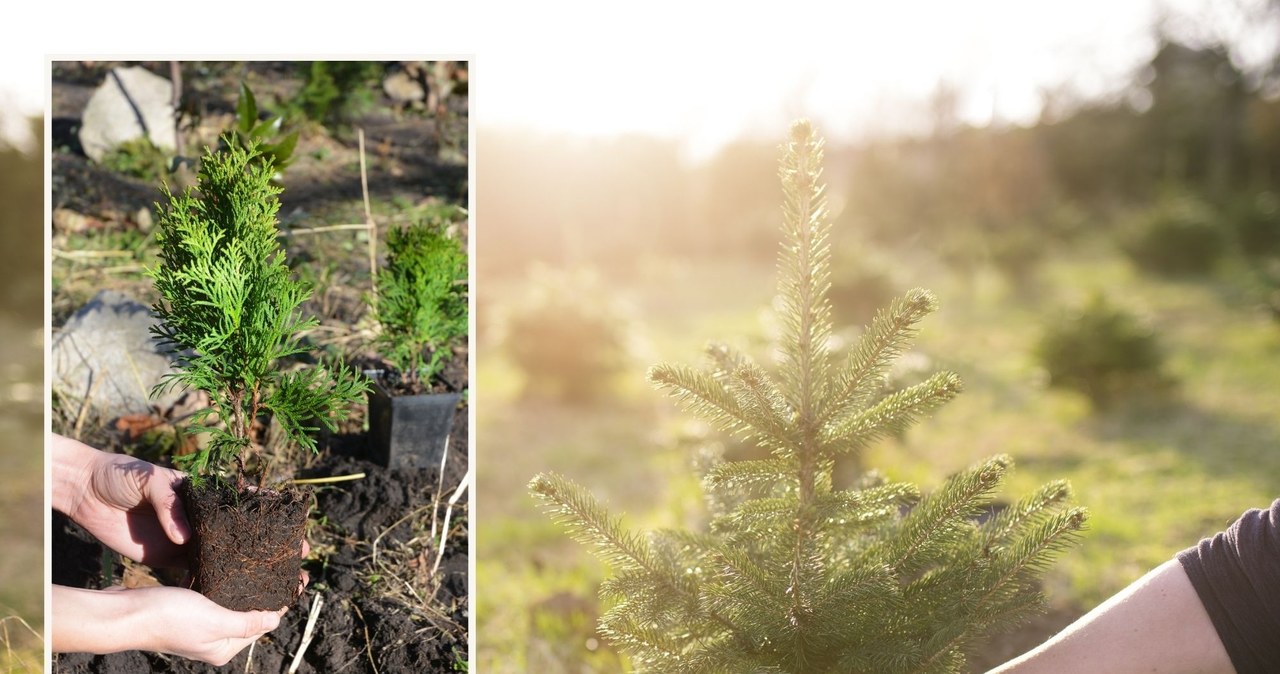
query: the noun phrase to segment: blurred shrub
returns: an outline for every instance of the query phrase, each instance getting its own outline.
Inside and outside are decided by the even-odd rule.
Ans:
[[[499,327],[502,346],[525,379],[524,395],[579,404],[611,395],[613,379],[627,368],[630,362],[631,321],[621,304],[602,283],[598,275],[586,269],[568,270],[535,267],[526,284],[525,291],[506,312]]]
[[[1167,387],[1170,381],[1163,372],[1164,354],[1153,330],[1131,313],[1112,305],[1099,293],[1082,309],[1050,322],[1036,348],[1036,354],[1048,374],[1050,386],[1072,389],[1085,394],[1097,405],[1133,393],[1158,391]]]
[[[148,138],[144,136],[127,141],[110,150],[103,158],[102,165],[110,170],[157,185],[168,175],[169,156],[164,150],[158,147]]]
[[[1203,274],[1211,270],[1227,247],[1227,232],[1220,222],[1219,216],[1210,205],[1194,195],[1182,193],[1161,198],[1146,214],[1139,217],[1134,228],[1122,243],[1123,249],[1140,268],[1148,272],[1170,276]]]
[[[1009,226],[1002,231],[990,233],[988,250],[991,263],[1007,278],[1020,288],[1025,289],[1029,287],[1047,252],[1047,248],[1052,242],[1041,232],[1028,223],[1018,226]]]
[[[1249,268],[1250,272],[1247,291],[1249,302],[1274,320],[1280,323],[1280,255],[1253,260]]]
[[[836,262],[832,265],[831,286],[828,295],[831,304],[833,325],[837,328],[852,326],[862,327],[868,325],[878,309],[886,306],[902,292],[888,267],[878,258],[866,253],[851,253],[847,249],[836,252]]]
[[[312,61],[306,68],[303,86],[293,99],[291,106],[312,121],[324,123],[341,124],[373,103],[377,92],[379,79],[384,69],[382,64],[374,62],[344,61]]]
[[[1237,240],[1244,255],[1252,257],[1263,256],[1280,252],[1280,196],[1268,191],[1240,198],[1234,201],[1228,209],[1229,218]]]
[[[566,591],[560,591],[530,605],[528,611],[530,637],[526,645],[526,671],[559,672],[620,672],[625,671],[619,654],[610,647],[598,631],[597,622],[600,611],[599,601],[593,596]]]

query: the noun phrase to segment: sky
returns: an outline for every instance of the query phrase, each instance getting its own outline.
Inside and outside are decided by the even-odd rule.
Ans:
[[[741,134],[775,135],[797,116],[809,116],[835,140],[920,128],[922,103],[944,82],[960,91],[961,120],[974,124],[1035,122],[1043,91],[1066,85],[1078,93],[1096,97],[1118,89],[1156,50],[1151,27],[1161,14],[1196,17],[1181,24],[1184,31],[1249,33],[1232,8],[1266,0],[1076,0],[1070,3],[1026,0],[906,0],[898,2],[790,2],[771,5],[655,0],[638,5],[563,0],[558,2],[479,2],[426,5],[421,16],[409,21],[400,10],[372,12],[367,30],[333,30],[342,17],[304,15],[273,5],[227,2],[222,12],[229,17],[253,7],[261,25],[288,25],[290,30],[272,32],[271,49],[298,58],[352,55],[375,57],[422,53],[472,57],[477,128],[502,127],[597,136],[633,133],[679,138],[688,156],[701,159]],[[132,55],[191,54],[199,40],[162,22],[147,31],[142,11],[136,14],[144,40],[122,41],[120,32],[95,30],[99,21],[111,21],[109,3],[59,9],[83,18],[72,25],[64,21],[47,40],[36,31],[10,36],[8,58],[0,59],[0,106],[26,114],[40,113],[45,102],[45,55],[117,54],[126,42]],[[228,58],[260,53],[262,41],[252,30],[220,33],[216,46]],[[1254,30],[1244,44],[1260,54],[1274,48],[1280,34]],[[26,131],[10,111],[0,126]],[[200,12],[167,3],[141,3],[165,7],[165,12]]]

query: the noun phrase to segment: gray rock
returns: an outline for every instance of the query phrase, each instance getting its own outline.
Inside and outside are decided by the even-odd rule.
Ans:
[[[401,104],[419,101],[423,101],[426,97],[426,93],[421,83],[415,79],[407,72],[400,70],[391,74],[384,79],[383,86],[384,92],[397,103]]]
[[[185,393],[181,388],[168,392],[163,398],[152,400],[149,396],[152,387],[167,374],[174,371],[171,357],[149,331],[156,321],[149,307],[118,291],[103,290],[79,309],[53,337],[51,347],[52,369],[52,389],[77,412],[87,397],[90,417],[105,421],[127,414],[150,411],[153,403],[166,409]]]
[[[139,66],[114,68],[90,98],[84,110],[79,138],[87,156],[99,163],[109,150],[127,141],[146,136],[158,147],[171,151],[175,150],[174,110],[172,106],[173,87],[170,81],[154,74]]]

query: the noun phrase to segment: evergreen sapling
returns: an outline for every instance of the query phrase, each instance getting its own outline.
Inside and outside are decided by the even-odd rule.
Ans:
[[[632,657],[639,670],[657,672],[956,672],[963,666],[965,649],[987,631],[1015,624],[1042,607],[1037,581],[1055,556],[1074,543],[1085,523],[1086,511],[1069,505],[1070,489],[1064,481],[1052,482],[978,525],[1012,461],[997,455],[950,478],[934,492],[922,495],[916,486],[868,474],[852,489],[833,487],[832,461],[902,429],[960,392],[960,378],[946,371],[889,396],[879,396],[886,371],[913,338],[918,322],[936,308],[929,292],[914,289],[880,312],[841,364],[827,348],[830,331],[828,222],[821,173],[822,144],[806,121],[794,124],[779,171],[784,186],[784,239],[779,263],[782,329],[780,373],[775,374],[725,346],[710,347],[710,370],[663,364],[650,369],[649,379],[694,413],[771,451],[770,459],[719,462],[703,478],[712,520],[706,531],[662,530],[645,534],[629,531],[582,487],[557,474],[543,473],[532,480],[531,491],[580,541],[593,548],[615,573],[601,586],[601,595],[616,602],[600,619],[601,633]]]
[[[297,596],[303,535],[311,498],[304,489],[264,489],[265,466],[250,466],[249,457],[258,451],[251,434],[255,419],[270,412],[287,440],[315,452],[314,432],[322,425],[333,431],[349,405],[367,391],[367,382],[342,363],[334,370],[316,366],[284,371],[281,359],[309,355],[313,348],[301,342],[298,334],[318,323],[301,312],[312,290],[291,274],[277,238],[278,188],[270,183],[277,170],[270,156],[262,154],[255,140],[244,145],[228,137],[225,151],[206,150],[198,174],[198,196],[189,187],[179,196],[164,188],[169,201],[158,218],[159,264],[148,271],[160,296],[153,309],[160,322],[152,331],[175,352],[177,370],[154,388],[157,393],[178,385],[207,393],[211,405],[194,416],[197,429],[211,434],[207,447],[183,459],[189,475],[176,489],[192,527],[191,567],[194,589],[228,609],[275,611],[290,604]],[[221,478],[234,458],[236,482],[234,488]],[[244,479],[253,467],[259,472],[256,488]]]
[[[397,368],[403,383],[414,389],[430,386],[430,380],[442,371],[459,340],[465,338],[468,329],[467,258],[458,241],[446,235],[437,224],[418,223],[405,228],[392,228],[387,235],[388,260],[377,278],[376,314],[381,330],[377,341],[385,357]]]
[[[152,309],[160,321],[152,330],[176,355],[177,370],[155,388],[157,394],[177,385],[207,393],[212,405],[194,417],[197,425],[214,416],[223,423],[197,427],[212,434],[208,447],[185,459],[188,472],[197,476],[226,466],[234,457],[238,488],[244,488],[249,455],[255,450],[250,433],[254,420],[263,412],[273,415],[289,441],[314,452],[317,446],[311,435],[322,425],[332,431],[349,406],[367,390],[367,383],[343,363],[332,370],[317,366],[285,371],[279,366],[283,358],[309,355],[314,348],[299,341],[298,334],[317,325],[317,320],[303,315],[301,307],[311,296],[311,288],[291,274],[277,239],[278,188],[270,183],[277,169],[252,141],[246,147],[230,137],[225,152],[206,151],[198,175],[198,195],[188,188],[179,196],[164,188],[169,203],[158,218],[159,265],[147,271],[161,297]],[[259,466],[259,484],[266,476]]]

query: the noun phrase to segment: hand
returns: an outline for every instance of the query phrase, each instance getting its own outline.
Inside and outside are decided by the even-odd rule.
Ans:
[[[272,612],[262,611],[236,612],[222,607],[194,591],[170,587],[156,587],[129,591],[149,618],[146,622],[149,628],[143,637],[149,640],[142,648],[202,661],[217,666],[223,665],[264,634],[276,629],[287,608]]]
[[[57,652],[86,652],[100,654],[138,649],[162,652],[202,661],[217,666],[225,664],[251,643],[278,626],[285,609],[273,612],[260,611],[238,612],[225,609],[194,591],[172,587],[155,587],[126,590],[120,588],[98,591],[55,586],[53,590],[53,650]]]
[[[182,473],[123,455],[105,453],[73,440],[55,436],[50,444],[54,455],[54,506],[86,529],[97,539],[119,553],[154,567],[186,567],[185,557],[180,547],[190,538],[191,532],[181,503],[173,488],[183,477]]]

